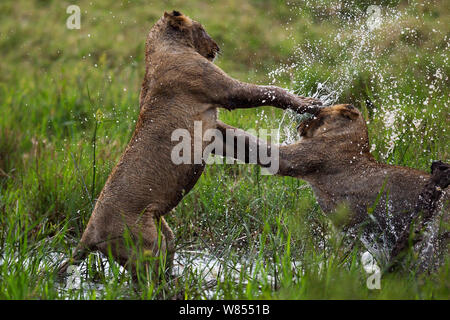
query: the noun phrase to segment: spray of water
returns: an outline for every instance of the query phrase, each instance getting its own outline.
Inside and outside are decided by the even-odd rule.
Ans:
[[[308,40],[296,46],[289,63],[282,64],[268,74],[274,84],[283,83],[283,79],[290,79],[289,87],[297,94],[319,98],[325,106],[350,102],[349,92],[362,92],[361,97],[355,104],[369,110],[373,119],[382,127],[382,137],[377,137],[371,151],[377,150],[382,158],[387,161],[394,151],[397,144],[405,142],[405,135],[410,134],[412,138],[421,141],[432,134],[433,125],[420,135],[414,135],[426,121],[430,113],[433,120],[440,112],[448,112],[449,98],[445,93],[448,86],[448,76],[444,65],[448,65],[450,42],[444,30],[438,30],[438,26],[430,30],[425,24],[425,14],[410,14],[418,8],[411,6],[406,8],[370,6],[364,9],[349,8],[341,2],[319,1],[307,2],[301,7],[291,6],[293,14],[302,15],[306,9],[316,12],[318,20],[324,12],[334,20],[333,27],[327,38]],[[430,38],[437,35],[443,39],[437,47],[424,48],[425,55],[416,54],[415,59],[406,70],[399,70],[388,60],[393,48],[403,46],[405,51],[410,50],[424,38]],[[289,111],[278,123],[284,138],[283,143],[292,143],[298,138],[295,131],[296,126],[291,123],[301,120]],[[442,52],[436,61],[431,59],[427,61],[425,67],[427,75],[425,83],[414,80],[414,75],[422,72],[424,56],[435,51]],[[412,89],[405,90],[405,78],[408,86]],[[410,58],[412,53],[406,52]],[[405,43],[411,44],[409,48]]]

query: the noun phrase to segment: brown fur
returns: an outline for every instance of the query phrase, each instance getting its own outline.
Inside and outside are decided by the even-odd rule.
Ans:
[[[285,146],[267,146],[265,142],[254,137],[242,130],[220,123],[218,127],[224,134],[227,130],[235,130],[235,136],[245,136],[247,147],[252,139],[254,145],[278,148],[280,165],[277,174],[299,178],[309,182],[322,209],[333,218],[337,208],[344,204],[350,211],[350,216],[339,222],[345,230],[356,232],[355,227],[368,222],[369,234],[380,236],[389,250],[409,225],[414,214],[417,201],[431,179],[430,174],[419,170],[377,162],[370,153],[367,127],[361,113],[351,105],[336,105],[331,107],[322,108],[313,118],[302,123],[298,128],[302,139],[296,143]],[[375,222],[368,218],[368,211],[372,211]],[[239,160],[248,162],[248,157]],[[239,156],[235,153],[235,159]],[[448,210],[444,213],[448,216]]]
[[[444,194],[447,199],[443,199],[444,190],[450,185],[450,165],[439,161],[433,161],[431,168],[432,175],[420,194],[416,203],[413,213],[409,218],[408,227],[406,227],[395,244],[391,252],[392,265],[390,270],[396,270],[402,261],[401,258],[408,249],[410,245],[417,248],[421,251],[420,260],[420,268],[423,270],[432,270],[435,266],[440,264],[444,257],[439,255],[439,252],[446,253],[445,248],[439,249],[439,246],[445,245],[450,237],[450,232],[446,230],[439,232],[434,231],[439,230],[440,218],[436,213],[441,209],[442,202],[449,201],[449,194]],[[449,223],[450,216],[444,214],[444,223]]]
[[[171,134],[176,129],[187,129],[194,136],[194,121],[202,121],[203,132],[216,127],[217,107],[230,109],[255,107],[263,105],[270,105],[285,109],[290,108],[300,112],[315,112],[313,105],[321,104],[318,100],[295,96],[278,87],[247,84],[228,77],[223,71],[212,63],[219,50],[218,46],[209,36],[200,24],[176,11],[165,14],[150,30],[146,43],[146,69],[140,96],[140,115],[133,135],[119,162],[110,175],[97,201],[91,217],[72,259],[65,263],[60,269],[60,273],[64,273],[69,264],[78,262],[89,250],[99,250],[107,255],[110,249],[113,257],[120,263],[131,267],[132,272],[136,275],[136,258],[130,249],[124,242],[123,235],[129,233],[137,249],[135,254],[148,253],[153,256],[161,252],[174,253],[174,235],[162,217],[176,206],[183,197],[195,184],[204,169],[204,164],[187,164],[175,165],[171,160],[171,150],[178,142],[171,142]],[[158,246],[158,224],[161,224],[161,240]]]

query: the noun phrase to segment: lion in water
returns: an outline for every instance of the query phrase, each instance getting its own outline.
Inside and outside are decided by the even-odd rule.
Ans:
[[[165,14],[150,30],[146,42],[145,73],[140,95],[140,113],[133,136],[116,166],[111,173],[97,200],[88,224],[71,258],[60,267],[59,274],[63,275],[69,265],[79,263],[90,251],[98,250],[107,255],[111,254],[120,264],[130,269],[134,277],[141,271],[147,272],[147,263],[140,267],[139,257],[167,257],[166,266],[170,266],[174,249],[174,234],[162,217],[177,205],[185,194],[189,192],[203,172],[205,162],[176,164],[171,159],[171,152],[176,144],[171,139],[171,133],[178,129],[185,129],[194,137],[194,121],[201,121],[203,134],[208,129],[216,128],[217,108],[236,109],[269,105],[284,109],[290,108],[298,112],[315,112],[320,101],[291,94],[280,87],[248,84],[231,78],[212,63],[220,49],[215,41],[207,34],[202,25],[177,11]],[[161,265],[157,258],[155,270]]]
[[[359,238],[371,249],[375,256],[388,263],[404,249],[409,237],[410,226],[414,222],[426,229],[422,238],[416,239],[415,248],[420,254],[420,269],[430,269],[442,262],[448,252],[449,232],[441,227],[441,221],[448,224],[450,216],[449,211],[449,165],[438,162],[433,163],[433,175],[416,169],[381,163],[375,160],[371,154],[367,127],[363,116],[354,106],[341,104],[322,108],[312,117],[299,125],[298,130],[301,138],[298,142],[284,146],[270,144],[244,131],[219,122],[218,127],[223,138],[222,155],[227,155],[246,163],[250,163],[250,151],[259,155],[262,148],[270,153],[278,154],[278,165],[275,174],[303,179],[309,183],[322,210],[326,213],[349,234]],[[272,166],[256,157],[254,162],[264,167]],[[347,208],[348,214],[343,217],[336,213],[343,207]],[[244,141],[244,151],[238,152],[238,141]],[[360,234],[363,224],[365,230]]]

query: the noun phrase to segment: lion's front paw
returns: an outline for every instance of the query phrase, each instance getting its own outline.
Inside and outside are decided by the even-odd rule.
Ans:
[[[302,101],[302,103],[306,106],[322,106],[323,104],[321,100],[314,98],[310,97],[306,97],[300,96],[299,97]]]
[[[295,111],[299,113],[305,113],[305,112],[309,113],[314,114],[318,111],[323,104],[321,100],[314,98],[308,97],[298,96],[299,101],[300,99],[300,104],[299,108]]]

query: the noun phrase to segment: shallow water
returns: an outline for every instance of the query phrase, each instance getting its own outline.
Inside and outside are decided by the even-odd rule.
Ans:
[[[434,51],[442,52],[441,57],[444,63],[449,63],[450,38],[445,35],[446,29],[437,24],[431,31],[424,27],[426,15],[415,11],[413,23],[409,10],[413,10],[414,6],[401,9],[375,6],[369,6],[366,11],[344,10],[345,3],[320,1],[306,1],[312,10],[319,12],[323,9],[331,10],[334,18],[338,18],[335,29],[327,39],[307,40],[306,44],[296,45],[288,63],[281,64],[269,73],[272,85],[280,85],[286,77],[292,80],[287,85],[290,90],[300,95],[318,98],[327,106],[348,101],[342,101],[342,94],[350,89],[361,76],[364,80],[369,73],[365,89],[374,94],[369,99],[375,99],[376,106],[372,106],[374,114],[373,118],[383,126],[377,130],[384,135],[372,140],[371,151],[377,151],[383,159],[388,160],[398,145],[407,142],[405,138],[423,141],[425,134],[431,134],[434,124],[430,124],[427,113],[431,113],[432,119],[449,107],[450,97],[444,95],[449,79],[441,62],[429,60],[425,67],[428,79],[426,83],[419,83],[412,79],[411,71],[423,73],[422,67],[418,67],[421,58],[418,54],[408,70],[403,70],[401,74],[394,73],[384,64],[384,57],[389,56],[391,48],[398,45],[399,35],[412,41],[418,41],[421,33],[427,33],[421,36],[432,38],[437,34],[444,35],[442,45],[446,48],[426,48],[430,53]],[[283,143],[288,144],[298,139],[295,128],[300,119],[287,110],[279,123],[279,127]],[[336,65],[329,68],[330,77],[316,84],[311,88],[310,77],[315,78],[315,68],[319,65],[326,66],[328,60],[337,60]],[[293,4],[290,11],[294,15],[300,15],[303,9]],[[412,90],[403,90],[404,79],[411,79]],[[421,136],[414,134],[428,122],[429,129]],[[328,51],[333,48],[340,52],[337,58]],[[425,149],[417,151],[426,154],[431,151]],[[419,93],[424,90],[428,91],[427,97]],[[291,41],[296,42],[295,37],[290,37]],[[287,22],[286,31],[290,28]],[[438,106],[443,103],[445,108]],[[361,101],[362,106],[367,102]]]
[[[200,285],[199,289],[204,288],[201,292],[203,299],[220,298],[220,294],[217,290],[217,283],[224,282],[234,282],[245,286],[249,280],[273,284],[274,278],[264,266],[258,265],[248,259],[242,258],[238,262],[218,257],[207,250],[180,250],[175,254],[172,274],[173,278],[182,277],[193,277]],[[79,299],[91,299],[94,291],[96,297],[100,298],[106,294],[105,284],[88,280],[86,259],[81,264],[69,266],[65,279],[60,282],[55,282],[56,289],[60,293],[62,298],[71,299],[75,296]],[[107,258],[99,252],[92,252],[89,259],[95,262],[96,270],[102,273],[107,281],[116,281],[117,277]],[[42,257],[35,272],[41,272],[45,273],[55,269],[68,257],[61,253],[51,252]],[[35,265],[35,257],[31,257],[19,262],[18,258],[0,259],[0,267],[4,263],[22,264],[24,272],[29,272],[28,266]],[[118,272],[126,277],[127,271],[114,262],[114,267]],[[300,262],[292,262],[292,268],[300,267]],[[125,290],[123,298],[127,298]],[[125,286],[132,285],[128,282]]]
[[[172,270],[172,275],[174,278],[194,275],[196,280],[198,280],[205,289],[202,292],[203,298],[210,299],[216,295],[217,282],[229,281],[233,281],[237,283],[246,284],[247,280],[240,279],[241,272],[251,279],[264,279],[270,283],[274,279],[263,270],[256,271],[256,266],[247,261],[242,263],[229,261],[222,258],[218,258],[206,250],[183,250],[176,253],[174,257],[174,264]],[[104,285],[97,283],[86,281],[86,263],[85,261],[78,266],[71,266],[68,271],[68,276],[64,283],[59,284],[58,288],[63,294],[68,292],[68,290],[76,290],[83,294],[86,299],[90,297],[92,290],[98,292],[100,296],[105,289]],[[106,279],[114,279],[108,259],[98,253],[93,253],[98,260],[103,264],[103,271]],[[62,255],[55,254],[51,260],[54,265],[58,261],[62,261]],[[120,272],[127,273],[123,268],[119,266]],[[298,263],[293,263],[293,267],[298,266]]]
[[[253,279],[264,279],[269,282],[273,282],[273,277],[265,272],[264,267],[257,270],[256,266],[249,261],[237,262],[217,257],[213,254],[206,250],[179,250],[174,257],[174,264],[172,268],[172,275],[174,278],[181,277],[196,276],[194,278],[206,288],[202,293],[206,299],[213,298],[216,294],[217,283],[225,281],[234,281],[246,284],[247,280],[241,279],[241,272],[245,274],[245,277]],[[73,297],[75,291],[78,298],[89,299],[92,297],[92,292],[95,291],[97,297],[101,297],[105,291],[105,284],[87,280],[87,259],[78,265],[73,265],[68,268],[65,279],[60,282],[55,282],[56,288],[62,296]],[[45,254],[38,262],[36,272],[47,272],[50,270],[56,270],[59,265],[68,257],[63,254],[55,252]],[[91,261],[95,261],[96,267],[98,271],[102,272],[106,280],[114,281],[117,279],[107,258],[99,252],[93,252],[90,256]],[[0,267],[5,263],[21,264],[24,271],[29,272],[28,267],[31,265],[36,265],[36,257],[25,258],[21,261],[16,257],[10,257],[6,258],[0,257]],[[126,275],[127,271],[122,267],[115,263],[114,268],[121,274]],[[293,266],[298,265],[294,263]]]

